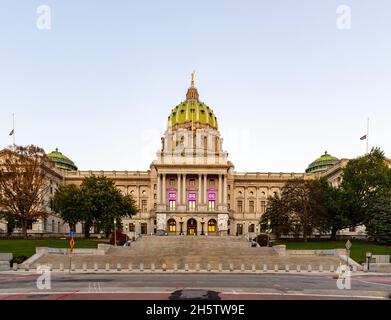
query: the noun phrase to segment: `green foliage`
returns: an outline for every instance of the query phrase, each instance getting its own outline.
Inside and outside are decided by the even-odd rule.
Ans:
[[[82,221],[82,207],[83,203],[80,190],[76,185],[71,184],[69,185],[64,185],[60,186],[58,190],[52,199],[50,204],[51,208],[54,212],[58,213],[63,221],[69,224],[71,230],[75,230],[75,227],[78,222]]]
[[[368,235],[372,237],[376,242],[387,244],[391,244],[391,193],[389,194],[385,194],[379,197],[374,200],[372,205],[369,209],[369,218],[367,219],[366,228]]]
[[[86,229],[85,235],[88,237],[88,227],[95,223],[99,230],[103,231],[107,234],[113,230],[114,226],[113,221],[117,219],[117,228],[121,228],[121,218],[125,216],[130,216],[138,212],[133,199],[130,195],[123,196],[118,188],[116,188],[113,180],[103,176],[98,177],[94,176],[84,178],[84,179],[80,187],[83,204],[83,219],[85,223]]]
[[[324,232],[327,225],[327,211],[325,205],[324,192],[317,181],[307,181],[299,179],[295,179],[286,183],[282,190],[281,198],[277,197],[271,198],[270,197],[267,210],[261,221],[261,228],[264,226],[266,221],[270,219],[273,231],[278,237],[282,234],[294,233],[297,237],[302,233],[305,242],[308,236],[316,229]]]
[[[342,174],[343,180],[341,186],[344,196],[344,200],[346,205],[345,209],[351,222],[352,226],[366,223],[369,216],[369,212],[379,197],[391,190],[391,171],[385,161],[384,153],[378,148],[374,148],[368,155],[351,160],[344,169]]]
[[[103,231],[108,235],[114,229],[114,218],[117,222],[117,228],[121,228],[121,217],[130,216],[138,212],[133,199],[130,195],[123,196],[112,180],[106,177],[100,176],[93,176],[84,178],[80,187],[73,185],[69,185],[61,186],[53,198],[51,206],[54,211],[60,214],[61,218],[72,226],[79,222],[84,222],[84,235],[89,238],[89,230],[91,226],[95,225],[99,231]]]
[[[326,178],[321,178],[318,180],[314,181],[323,194],[323,204],[325,209],[326,217],[324,221],[323,230],[326,231],[331,232],[331,239],[335,240],[337,231],[348,227],[352,224],[348,216],[348,212],[345,204],[346,202],[346,198],[345,194],[341,188],[335,188],[328,182]]]

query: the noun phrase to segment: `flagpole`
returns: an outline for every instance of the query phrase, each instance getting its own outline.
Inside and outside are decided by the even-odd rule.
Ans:
[[[15,140],[15,124],[14,117],[14,113],[12,114],[13,120],[13,146],[15,151],[15,145],[16,147]]]
[[[369,116],[367,119],[367,132],[366,147],[366,154],[368,154],[369,148]]]

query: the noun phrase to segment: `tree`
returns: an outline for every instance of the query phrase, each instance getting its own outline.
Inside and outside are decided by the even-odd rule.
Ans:
[[[366,226],[366,230],[369,236],[379,243],[390,244],[391,242],[391,193],[385,194],[380,196],[374,200],[373,204],[369,210],[369,216],[367,220]]]
[[[325,202],[324,193],[318,182],[299,179],[294,179],[286,183],[282,189],[281,198],[278,197],[270,198],[267,210],[261,221],[261,226],[265,224],[266,220],[270,219],[272,228],[276,235],[293,233],[297,235],[303,234],[303,240],[307,241],[308,236],[312,233],[314,229],[322,232],[327,230],[327,214],[325,206]]]
[[[349,161],[347,165],[344,169],[342,175],[343,180],[341,186],[344,194],[344,198],[349,216],[351,222],[351,226],[356,226],[362,224],[366,224],[370,212],[377,201],[378,197],[382,197],[384,193],[391,189],[391,169],[386,165],[384,153],[378,148],[373,148],[369,154]]]
[[[348,216],[348,210],[346,207],[346,195],[341,188],[336,188],[331,185],[327,180],[328,179],[322,177],[318,180],[313,181],[322,190],[323,194],[324,204],[326,216],[325,222],[324,229],[330,232],[330,240],[336,240],[336,236],[338,231],[345,228],[350,226],[351,222]]]
[[[54,212],[58,213],[63,221],[69,224],[71,230],[75,230],[76,224],[82,221],[83,218],[82,213],[83,209],[82,208],[83,203],[82,201],[80,189],[78,186],[72,184],[60,186],[52,199],[50,204],[51,208]]]
[[[281,199],[278,195],[273,195],[275,196],[269,198],[265,214],[263,214],[261,218],[260,225],[261,231],[265,232],[269,231],[269,220],[270,222],[270,227],[277,238],[284,234],[289,234],[292,230],[288,214],[285,208]]]
[[[89,238],[89,228],[95,223],[98,229],[104,231],[108,235],[113,229],[113,223],[114,217],[117,221],[117,227],[121,228],[121,218],[125,216],[130,216],[138,212],[133,199],[130,195],[123,196],[119,189],[115,187],[114,182],[109,178],[102,176],[92,176],[84,178],[80,187],[82,203],[82,216],[85,226],[84,231],[85,237]]]
[[[28,146],[15,146],[13,149],[9,148],[2,151],[0,159],[0,208],[16,221],[16,224],[21,227],[23,236],[27,240],[27,228],[28,224],[36,221],[37,219],[47,217],[47,212],[45,202],[45,198],[49,190],[49,186],[45,172],[54,165],[51,160],[47,157],[43,149],[33,145]]]

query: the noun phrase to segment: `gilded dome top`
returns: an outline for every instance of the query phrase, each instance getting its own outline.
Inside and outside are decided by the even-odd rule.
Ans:
[[[191,85],[188,90],[186,96],[186,100],[182,102],[172,109],[168,118],[168,128],[175,128],[185,124],[195,125],[199,125],[202,127],[211,127],[218,130],[218,124],[217,119],[212,109],[204,103],[199,100],[199,95],[197,89],[194,85],[194,71],[192,75]]]

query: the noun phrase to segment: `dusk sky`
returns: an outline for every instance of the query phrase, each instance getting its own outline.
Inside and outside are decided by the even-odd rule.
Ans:
[[[370,118],[369,146],[380,146],[391,158],[391,0],[340,1],[288,0],[220,1],[92,1],[60,0],[30,1],[0,0],[0,149],[11,144],[12,113],[15,113],[16,144],[37,144],[49,152],[57,148],[72,159],[81,170],[146,170],[156,157],[171,109],[184,100],[192,70],[196,70],[195,83],[202,101],[211,107],[216,114],[226,150],[237,171],[280,172],[303,172],[308,164],[327,151],[338,158],[352,158],[365,153],[365,141],[359,140],[366,132],[367,118]],[[342,30],[337,27],[337,9],[341,4],[351,7],[351,28]],[[43,30],[37,27],[37,7],[47,5],[51,10],[51,29]]]

